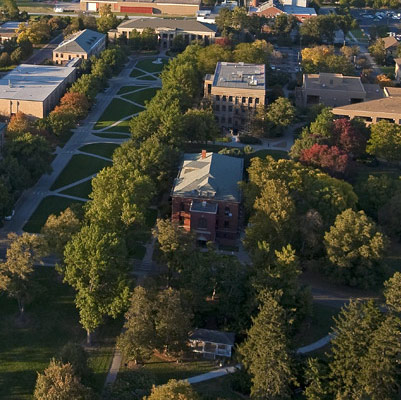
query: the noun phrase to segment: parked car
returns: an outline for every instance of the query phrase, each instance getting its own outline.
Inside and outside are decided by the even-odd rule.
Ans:
[[[64,11],[65,10],[61,7],[55,6],[54,8],[54,12],[59,13],[63,13]]]

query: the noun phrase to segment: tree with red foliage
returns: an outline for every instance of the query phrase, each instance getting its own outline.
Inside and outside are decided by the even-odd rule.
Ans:
[[[75,92],[66,92],[60,100],[60,105],[63,109],[68,108],[70,112],[74,114],[79,119],[85,117],[88,112],[90,105],[87,97],[83,94]]]
[[[361,156],[365,152],[367,139],[367,135],[363,132],[363,128],[358,126],[358,124],[343,118],[334,121],[334,130],[335,142],[340,149],[349,154],[355,157]]]
[[[345,152],[341,150],[336,146],[331,146],[325,145],[315,144],[308,149],[304,149],[301,154],[300,161],[305,164],[320,168],[327,172],[331,175],[336,176],[341,176],[345,175],[348,169],[350,160],[349,156]]]
[[[11,136],[12,135],[22,135],[26,133],[31,133],[35,130],[34,127],[33,121],[25,114],[24,113],[19,111],[15,114],[11,116],[10,121],[7,126],[7,135]]]

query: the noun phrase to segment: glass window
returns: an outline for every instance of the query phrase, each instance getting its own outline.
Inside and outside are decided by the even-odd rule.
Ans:
[[[222,101],[225,102],[226,102],[227,99],[225,95],[222,96]]]
[[[201,229],[207,229],[207,221],[205,217],[200,217],[198,221],[198,228]]]
[[[226,106],[224,105],[222,105],[222,111],[226,111]]]
[[[229,101],[232,102],[233,100],[233,96],[229,96]]]
[[[215,101],[220,101],[220,96],[218,95],[216,95],[215,99],[217,100]]]
[[[220,106],[219,105],[215,105],[215,109],[216,111],[220,111]]]
[[[253,98],[251,97],[249,97],[249,104],[252,104],[253,102]]]
[[[245,103],[246,102],[246,98],[244,97],[242,97],[242,103]]]
[[[255,104],[259,104],[259,98],[255,98]]]
[[[231,105],[229,106],[228,107],[228,111],[232,112],[233,108]]]
[[[224,228],[229,228],[229,221],[224,221]]]
[[[224,212],[227,217],[230,213],[230,208],[227,206],[226,205]]]

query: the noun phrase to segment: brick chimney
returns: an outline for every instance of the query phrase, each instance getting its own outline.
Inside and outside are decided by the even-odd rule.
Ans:
[[[206,150],[202,150],[201,157],[203,159],[207,158],[206,157]]]

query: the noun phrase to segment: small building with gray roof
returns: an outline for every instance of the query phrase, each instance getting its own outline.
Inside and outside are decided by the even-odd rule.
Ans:
[[[208,44],[213,43],[218,26],[200,22],[194,19],[173,19],[151,18],[141,18],[134,20],[128,20],[123,22],[114,30],[110,30],[108,34],[110,41],[122,36],[129,38],[131,32],[136,31],[141,33],[146,29],[153,29],[158,36],[161,49],[170,48],[176,36],[182,36],[187,44],[189,44],[195,40],[201,40]]]
[[[213,359],[225,357],[230,359],[232,354],[232,349],[235,343],[235,334],[231,332],[227,332],[207,329],[197,329],[189,333],[189,344],[193,352],[202,354],[206,358]]]
[[[243,180],[243,159],[215,153],[209,153],[203,150],[201,154],[185,154],[178,176],[175,181],[172,191],[172,221],[178,224],[187,230],[195,232],[199,243],[204,244],[209,241],[215,241],[221,244],[236,244],[239,234],[239,228],[241,193],[238,183]]]
[[[106,48],[106,35],[89,29],[85,29],[76,33],[71,36],[67,37],[64,41],[59,44],[57,48],[53,50],[53,61],[57,64],[63,64],[75,58],[84,59],[88,59],[90,56],[98,54]]]
[[[215,71],[213,75],[209,74],[205,76],[204,87],[204,101],[211,103],[217,120],[223,131],[227,131],[231,130],[235,133],[246,128],[249,122],[251,116],[259,105],[264,106],[266,103],[266,76],[264,64],[249,64],[241,62],[237,63],[227,62],[218,62]]]

